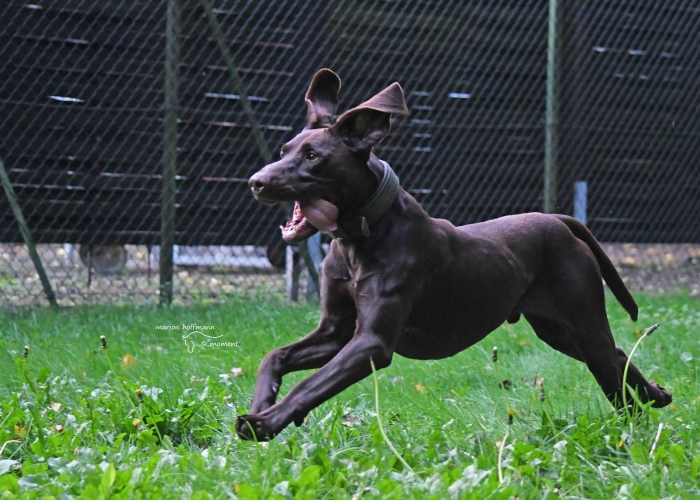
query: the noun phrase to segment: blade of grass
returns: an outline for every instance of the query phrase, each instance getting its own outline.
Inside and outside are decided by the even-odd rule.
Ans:
[[[648,328],[647,328],[634,345],[626,362],[623,374],[622,387],[623,404],[625,409],[625,411],[629,412],[628,404],[627,399],[627,390],[628,386],[627,382],[628,370],[631,363],[631,360],[636,350],[644,338],[654,332],[660,325],[658,323]]]
[[[411,467],[398,452],[389,439],[384,429],[381,419],[379,400],[379,388],[375,365],[371,357],[370,360],[374,379],[375,393],[375,406],[378,426],[384,440],[387,445],[392,451],[397,458],[403,465],[407,469],[412,473],[415,474],[415,472]]]
[[[502,456],[504,447],[507,439],[509,435],[509,429],[501,441],[499,448],[498,459],[497,468],[498,466],[498,472],[499,482],[501,485],[504,481],[503,475],[502,460]]]

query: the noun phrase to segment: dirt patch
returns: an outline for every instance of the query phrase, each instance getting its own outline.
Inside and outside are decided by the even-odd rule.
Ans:
[[[612,244],[608,243],[602,245],[622,276],[623,280],[631,290],[655,293],[663,293],[671,291],[685,290],[689,292],[691,296],[700,296],[700,245],[690,244]]]

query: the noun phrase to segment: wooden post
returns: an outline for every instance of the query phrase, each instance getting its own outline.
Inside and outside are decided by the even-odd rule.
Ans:
[[[15,218],[19,226],[24,241],[27,246],[30,257],[40,278],[47,299],[52,307],[57,309],[58,305],[49,280],[44,268],[32,237],[31,232],[25,219],[5,167],[4,162],[0,158],[0,178],[6,195],[8,199]]]
[[[166,41],[164,123],[164,136],[163,177],[161,206],[160,290],[159,305],[168,305],[172,303],[173,289],[173,247],[175,240],[175,213],[177,158],[177,128],[179,100],[178,96],[180,55],[180,9],[179,0],[168,0],[167,4],[166,25]]]
[[[210,0],[200,0],[211,27],[213,35],[229,72],[234,92],[238,95],[252,131],[253,136],[262,158],[267,164],[273,160],[254,111],[250,103],[246,89],[234,63],[231,52],[215,13],[212,8]],[[299,250],[308,270],[310,278],[313,282],[317,290],[319,286],[319,278],[318,271],[308,250],[306,241],[299,243]],[[286,216],[291,213],[291,207],[286,203],[281,204]]]
[[[299,256],[292,245],[286,247],[285,274],[285,286],[287,299],[291,301],[298,301],[299,291],[299,281],[300,269],[298,264],[299,260]]]
[[[320,275],[321,264],[322,266],[323,258],[321,243],[321,233],[316,233],[307,240],[307,249],[316,270]],[[306,296],[307,300],[319,300],[320,292],[318,285],[320,284],[318,280],[313,280],[307,268],[307,276],[308,278],[307,283]]]
[[[574,187],[574,217],[584,224],[587,224],[587,199],[588,187],[586,181],[576,181]]]
[[[554,213],[558,212],[557,195],[557,174],[559,142],[559,62],[560,56],[558,30],[558,7],[557,0],[549,0],[548,44],[547,59],[546,102],[545,131],[544,187],[544,213]]]

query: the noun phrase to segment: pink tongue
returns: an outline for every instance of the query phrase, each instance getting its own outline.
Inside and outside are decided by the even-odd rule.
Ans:
[[[325,200],[321,199],[318,199],[307,202],[299,203],[300,208],[305,218],[315,227],[321,231],[330,232],[337,230],[337,222],[338,210],[336,206]]]

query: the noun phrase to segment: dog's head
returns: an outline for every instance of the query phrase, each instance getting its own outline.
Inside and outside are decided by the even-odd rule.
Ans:
[[[336,230],[338,218],[370,196],[376,183],[368,165],[372,148],[389,133],[392,114],[408,115],[403,92],[399,84],[394,83],[367,101],[341,115],[334,123],[333,116],[337,107],[341,79],[329,69],[322,69],[314,77],[306,94],[307,118],[305,127],[297,136],[283,146],[280,152],[281,159],[264,167],[250,178],[249,185],[257,200],[270,205],[280,202],[295,202],[292,220],[282,227],[282,238],[289,243],[301,242],[319,230],[331,232]]]

